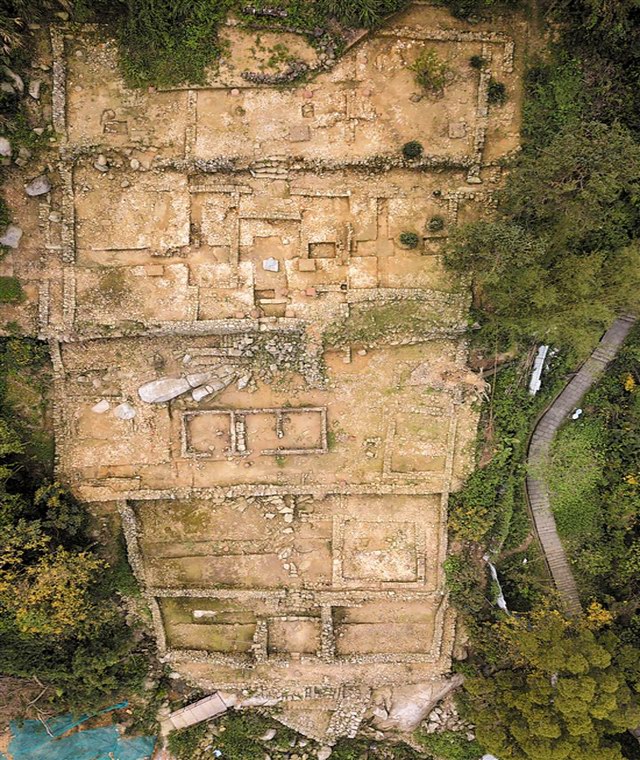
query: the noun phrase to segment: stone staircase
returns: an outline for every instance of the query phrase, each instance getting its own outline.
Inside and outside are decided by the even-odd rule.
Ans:
[[[283,154],[277,154],[275,155],[255,160],[249,167],[252,176],[258,178],[285,180],[289,177],[289,160],[287,156]]]
[[[342,737],[351,738],[355,737],[366,712],[369,708],[371,693],[370,689],[362,686],[350,685],[345,685],[336,710],[333,714],[327,729],[327,739],[332,743]]]

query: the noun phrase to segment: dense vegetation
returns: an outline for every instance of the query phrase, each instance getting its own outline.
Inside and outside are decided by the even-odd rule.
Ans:
[[[549,480],[559,527],[574,564],[587,614],[570,622],[554,611],[552,585],[531,534],[523,488],[526,442],[536,416],[619,311],[640,309],[639,215],[640,104],[636,85],[640,64],[640,14],[636,4],[569,1],[552,6],[548,19],[560,23],[560,40],[528,67],[522,153],[510,168],[507,184],[498,197],[498,218],[462,227],[453,235],[446,259],[452,270],[471,276],[478,329],[473,336],[478,351],[485,359],[496,356],[490,398],[483,411],[483,433],[478,452],[478,467],[452,503],[451,525],[458,550],[446,563],[452,596],[466,619],[472,642],[469,660],[460,666],[467,676],[461,704],[484,748],[504,760],[618,759],[640,757],[637,741],[626,732],[639,724],[637,663],[640,644],[638,605],[639,429],[640,336],[636,329],[605,377],[585,398],[583,418],[566,426],[556,440]],[[532,400],[525,384],[534,344],[545,341],[561,350],[552,361],[541,395]],[[493,603],[496,592],[480,556],[488,549],[493,555],[508,605],[517,616],[505,618]]]
[[[471,276],[475,290],[475,304],[482,312],[485,329],[505,335],[510,341],[532,339],[585,351],[618,311],[640,308],[640,244],[636,237],[640,222],[640,146],[626,127],[585,121],[559,131],[543,149],[525,151],[499,196],[499,220],[476,222],[457,229],[445,260],[454,271]]]
[[[61,486],[51,482],[52,447],[46,433],[48,411],[45,390],[50,381],[46,347],[33,341],[5,338],[0,344],[0,673],[29,678],[36,677],[52,688],[48,694],[62,705],[88,709],[137,685],[146,670],[146,658],[135,649],[137,645],[116,599],[122,567],[112,568],[90,545],[88,513]]]
[[[314,757],[319,745],[313,741],[302,737],[276,721],[253,711],[232,711],[211,723],[202,723],[187,729],[172,732],[168,739],[168,748],[177,760],[204,760],[213,757],[213,751],[218,750],[225,760],[252,760],[268,756],[274,760],[286,760],[293,753]],[[342,739],[334,746],[331,756],[332,760],[431,760],[431,756],[415,750],[401,742],[382,744],[363,739]]]
[[[200,83],[204,81],[206,68],[215,64],[225,52],[225,46],[219,35],[221,26],[231,13],[247,28],[278,30],[294,28],[305,34],[312,45],[339,52],[349,30],[355,28],[374,28],[386,16],[406,6],[409,0],[319,0],[311,3],[300,0],[258,0],[248,3],[237,0],[76,0],[77,18],[107,22],[120,42],[122,70],[131,85],[170,86],[185,82]]]
[[[582,404],[584,412],[581,418],[568,424],[561,430],[554,443],[551,470],[548,474],[552,495],[552,503],[560,532],[570,552],[583,593],[613,607],[628,626],[628,635],[640,635],[640,617],[637,613],[640,600],[640,329],[636,328],[602,380],[588,393]]]
[[[545,609],[529,615],[502,621],[495,627],[492,669],[489,673],[478,672],[466,681],[466,698],[475,720],[479,740],[484,747],[502,759],[560,760],[572,758],[583,760],[620,760],[620,746],[612,737],[640,724],[640,704],[637,693],[639,671],[635,649],[623,644],[613,632],[605,628],[607,619],[599,607],[583,621],[567,622],[559,613]]]

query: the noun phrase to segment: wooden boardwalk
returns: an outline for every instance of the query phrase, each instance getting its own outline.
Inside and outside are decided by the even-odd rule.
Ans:
[[[591,355],[538,421],[530,440],[528,455],[529,474],[526,479],[526,491],[535,527],[555,585],[562,598],[568,613],[574,615],[580,614],[581,606],[575,578],[558,534],[554,517],[551,508],[549,490],[544,480],[536,474],[546,471],[549,461],[551,443],[558,429],[579,404],[586,393],[601,375],[614,357],[636,321],[634,316],[626,315],[617,319],[605,334]]]
[[[228,706],[223,700],[218,691],[203,698],[172,713],[165,719],[161,723],[161,732],[163,736],[167,736],[171,731],[189,727],[206,720],[209,720],[222,714],[227,710]]]

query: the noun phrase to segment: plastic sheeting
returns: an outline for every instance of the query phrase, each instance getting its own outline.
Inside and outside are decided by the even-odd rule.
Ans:
[[[92,716],[74,717],[70,715],[63,715],[48,721],[48,727],[53,737],[49,735],[41,722],[36,720],[27,720],[21,723],[11,722],[12,738],[8,749],[11,760],[148,760],[153,753],[156,738],[148,737],[123,737],[116,725],[75,732],[67,736],[63,735]],[[6,756],[0,754],[0,760],[7,760]],[[116,709],[123,705],[118,705],[109,709]]]
[[[533,369],[529,384],[529,394],[533,396],[540,390],[541,384],[541,378],[544,367],[544,365],[549,349],[549,345],[540,345],[534,363]]]

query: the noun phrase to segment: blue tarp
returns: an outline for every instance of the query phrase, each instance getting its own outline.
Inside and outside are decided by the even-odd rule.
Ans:
[[[122,736],[116,725],[80,731],[64,737],[61,736],[90,717],[86,715],[79,718],[67,714],[48,721],[47,725],[53,737],[49,735],[40,721],[34,720],[27,720],[21,723],[11,722],[12,737],[9,747],[9,753],[13,760],[148,760],[153,753],[155,739],[151,737],[140,737],[128,738]],[[108,709],[116,709],[127,705],[125,703]],[[0,760],[6,760],[5,756],[0,753]]]

